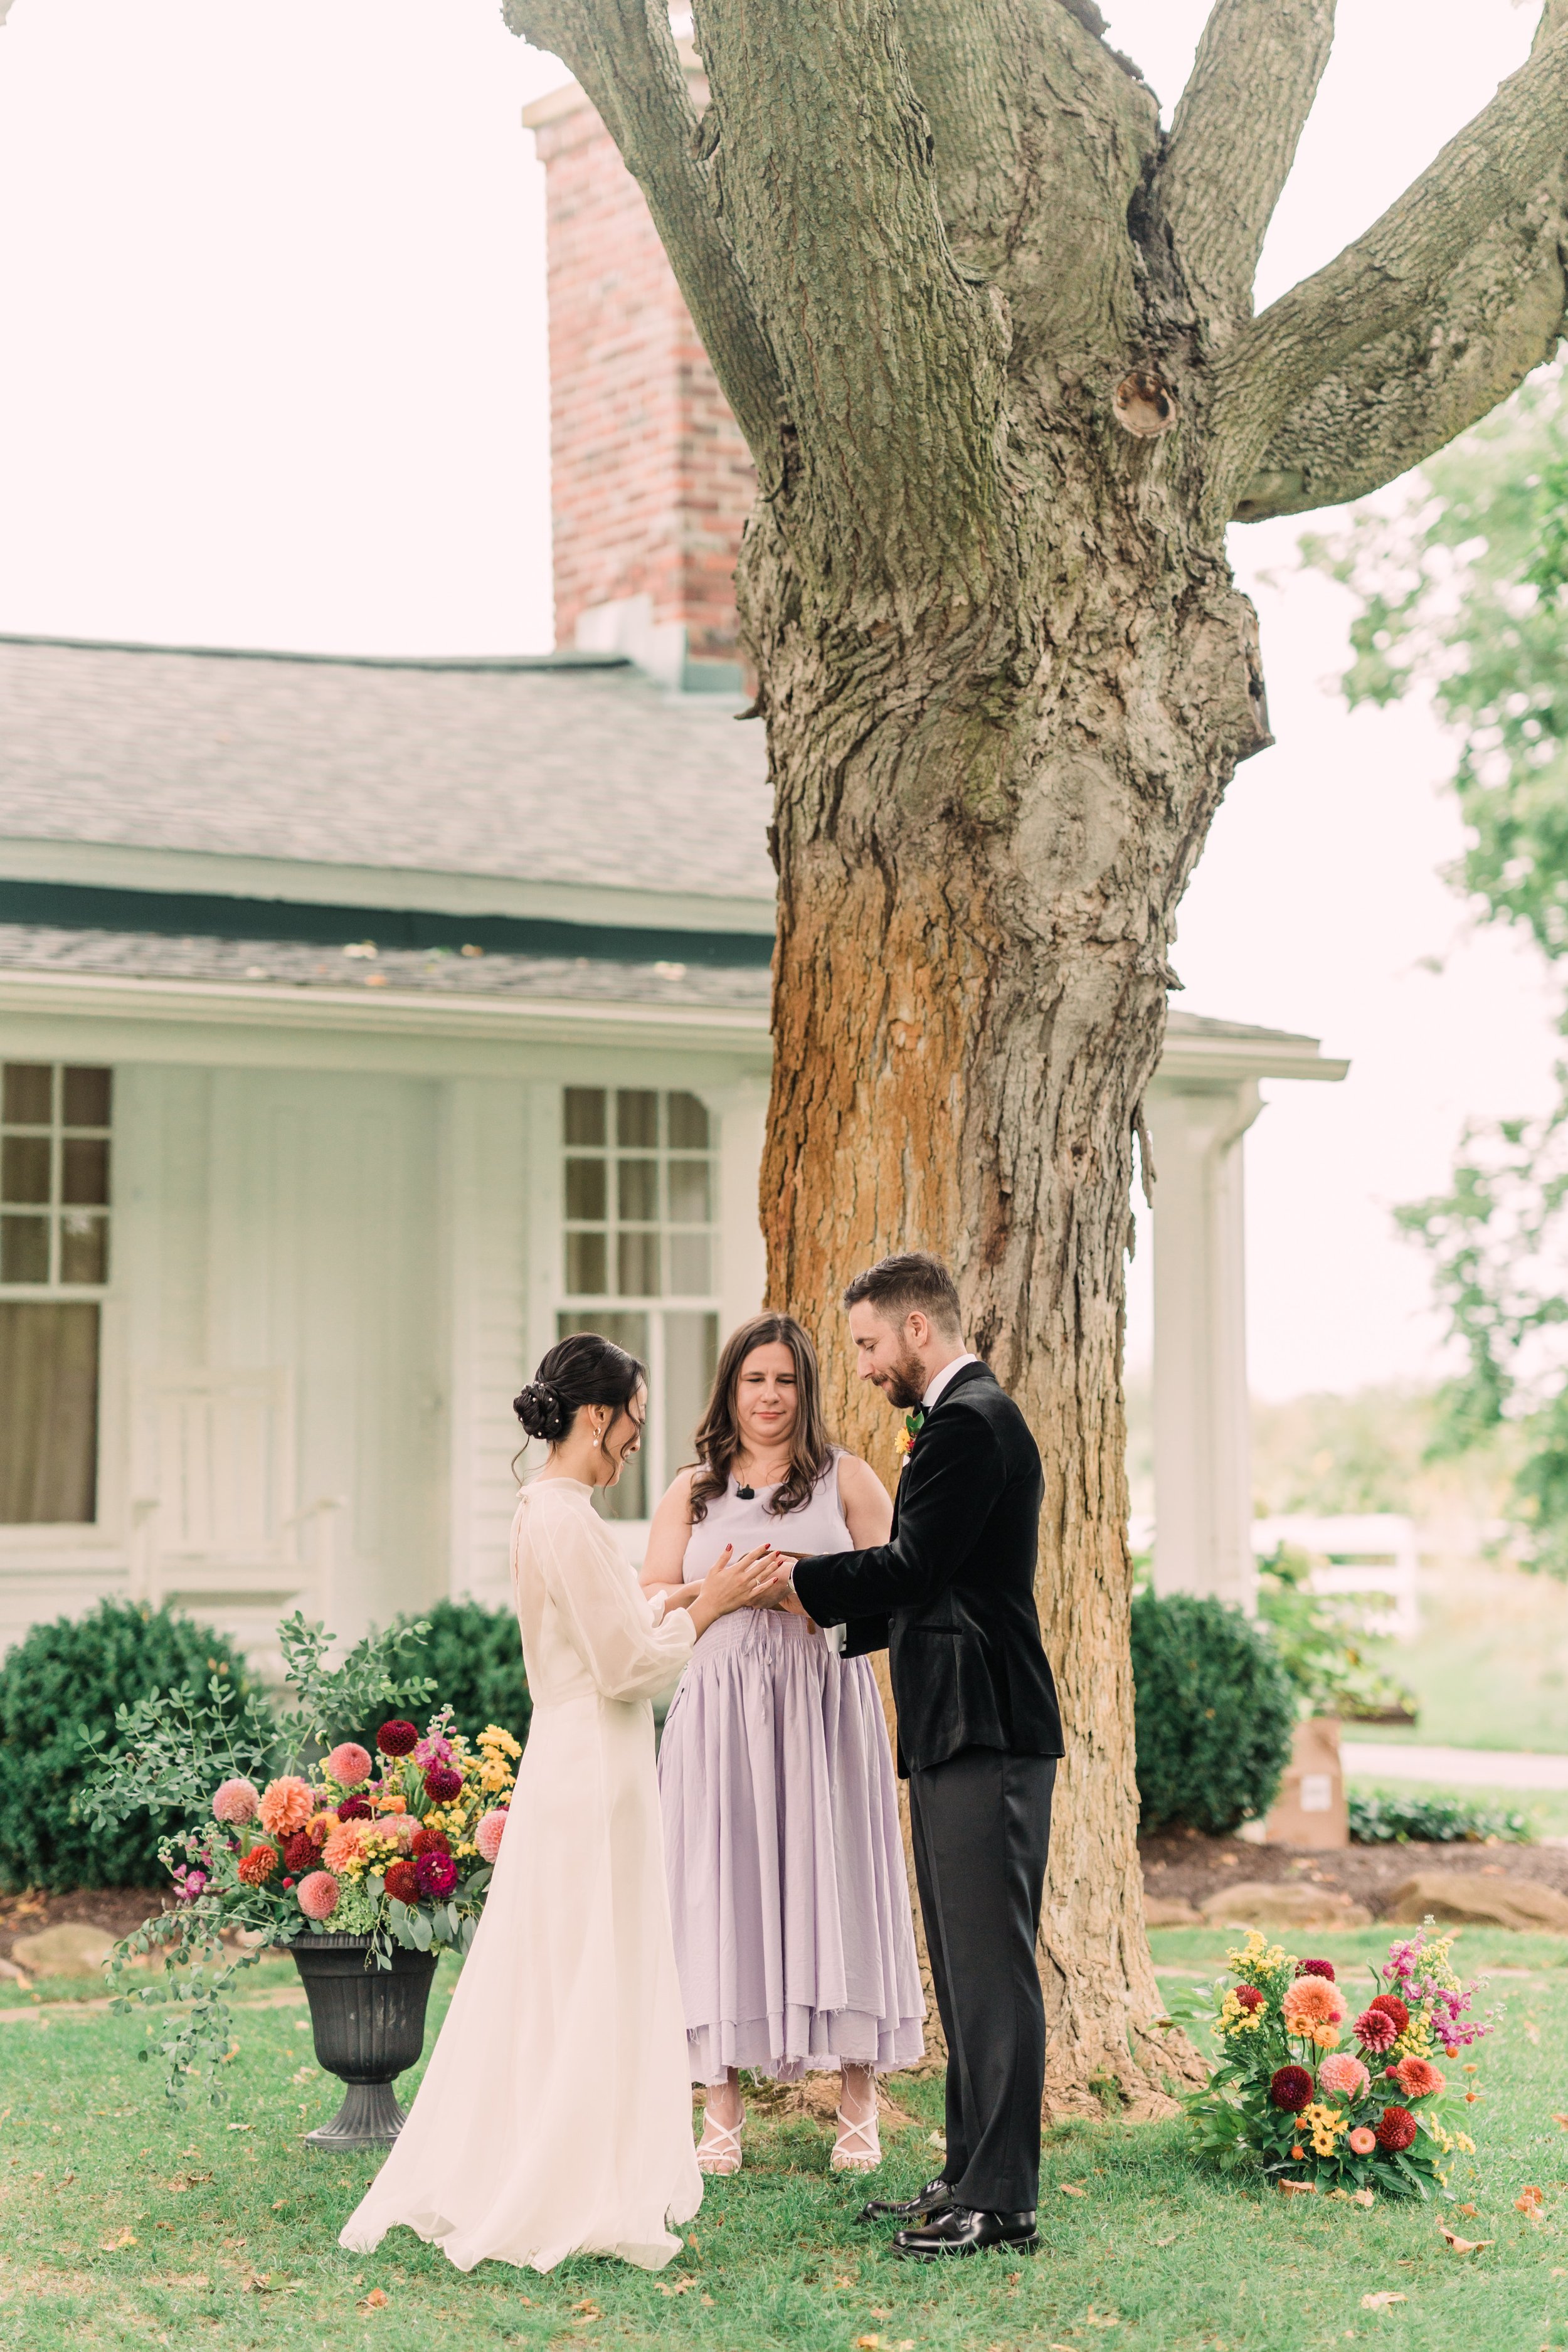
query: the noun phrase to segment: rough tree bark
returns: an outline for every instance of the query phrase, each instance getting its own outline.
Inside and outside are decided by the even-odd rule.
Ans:
[[[1068,1726],[1040,1955],[1049,2009],[1051,2102],[1096,2107],[1109,2081],[1146,2111],[1193,2054],[1160,2032],[1137,1869],[1121,1364],[1132,1136],[1161,1046],[1175,910],[1235,765],[1268,742],[1254,615],[1226,568],[1226,525],[1356,495],[1412,464],[1487,410],[1554,349],[1563,323],[1568,203],[1568,0],[1551,0],[1531,59],[1363,238],[1255,319],[1250,296],[1258,254],[1330,50],[1333,0],[1217,0],[1169,134],[1138,68],[1106,46],[1094,0],[696,0],[695,32],[711,97],[696,117],[659,0],[505,0],[512,28],[563,58],[600,109],[640,183],[763,483],[738,583],[774,775],[780,902],[773,1101],[763,1192],[773,1299],[811,1311],[830,1343],[845,1276],[892,1247],[924,1244],[955,1262],[974,1343],[1028,1412],[1047,1468],[1038,1600]],[[833,1344],[842,1421],[860,1412]]]

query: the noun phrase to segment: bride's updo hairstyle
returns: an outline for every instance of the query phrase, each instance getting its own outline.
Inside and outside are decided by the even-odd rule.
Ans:
[[[741,1374],[749,1354],[766,1345],[784,1344],[794,1358],[797,1405],[787,1473],[769,1506],[779,1516],[805,1506],[833,1461],[833,1446],[824,1412],[817,1360],[810,1337],[793,1316],[764,1314],[739,1327],[726,1342],[718,1363],[707,1410],[694,1434],[700,1466],[690,1486],[689,1504],[694,1525],[705,1518],[709,1503],[725,1492],[731,1469],[743,1449],[736,1407]]]
[[[645,1368],[634,1356],[596,1333],[575,1333],[562,1339],[542,1357],[533,1378],[514,1399],[514,1411],[528,1438],[555,1444],[565,1436],[582,1407],[597,1405],[614,1408],[611,1430],[628,1410],[646,1379]]]

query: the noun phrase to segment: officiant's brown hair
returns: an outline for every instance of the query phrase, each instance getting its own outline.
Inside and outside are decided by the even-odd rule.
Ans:
[[[803,1507],[832,1463],[833,1448],[823,1409],[820,1376],[815,1349],[805,1330],[792,1316],[763,1314],[738,1327],[726,1342],[719,1359],[708,1405],[694,1438],[700,1464],[689,1496],[693,1525],[706,1517],[707,1505],[722,1494],[742,1447],[736,1408],[740,1373],[748,1356],[761,1347],[781,1343],[789,1349],[795,1363],[797,1406],[788,1471],[768,1507],[779,1516]]]

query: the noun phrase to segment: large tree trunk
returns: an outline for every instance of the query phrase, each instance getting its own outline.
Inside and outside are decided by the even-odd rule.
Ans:
[[[1161,1045],[1173,911],[1234,761],[1264,742],[1250,608],[1207,555],[1173,584],[1163,546],[1154,580],[1138,570],[1134,531],[1089,556],[1078,538],[1071,577],[1049,540],[1032,551],[1041,588],[961,638],[868,661],[864,632],[806,596],[778,539],[763,528],[748,542],[745,602],[764,686],[776,795],[781,917],[775,971],[774,1075],[762,1190],[772,1299],[815,1318],[837,1420],[889,1467],[889,1414],[859,1392],[836,1301],[847,1277],[890,1247],[930,1247],[955,1265],[972,1339],[1031,1421],[1046,1468],[1038,1599],[1063,1702],[1067,1754],[1058,1784],[1041,1956],[1052,2039],[1047,2079],[1053,2105],[1096,2107],[1111,2081],[1132,2101],[1191,2063],[1182,2044],[1151,2029],[1162,2008],[1148,1958],[1136,1846],[1121,1360],[1133,1132]],[[1160,496],[1159,455],[1128,435],[1121,469],[1130,509]]]
[[[954,1262],[973,1339],[1030,1418],[1047,1466],[1038,1598],[1067,1725],[1040,1958],[1051,2007],[1050,2098],[1098,2105],[1100,2085],[1147,2103],[1191,2052],[1158,2032],[1136,1855],[1121,1360],[1132,1137],[1159,1051],[1175,909],[1234,764],[1268,740],[1252,614],[1226,570],[1226,525],[1362,493],[1441,446],[1553,350],[1564,314],[1568,200],[1568,0],[1546,0],[1531,58],[1356,244],[1255,318],[1250,296],[1260,247],[1331,47],[1334,0],[1216,0],[1168,132],[1139,69],[1108,46],[1090,0],[693,0],[705,84],[688,83],[661,0],[503,0],[509,22],[570,62],[642,184],[689,306],[757,464],[762,494],[739,576],[776,787],[780,902],[772,1117],[762,1191],[773,1299],[817,1322],[839,1423],[886,1462],[886,1421],[854,1395],[835,1303],[847,1276],[889,1250],[923,1244]]]

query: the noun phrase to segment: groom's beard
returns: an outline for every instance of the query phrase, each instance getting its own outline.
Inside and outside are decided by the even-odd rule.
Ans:
[[[928,1383],[923,1367],[915,1358],[906,1355],[892,1368],[884,1385],[884,1392],[892,1405],[902,1411],[911,1411],[920,1408]]]

